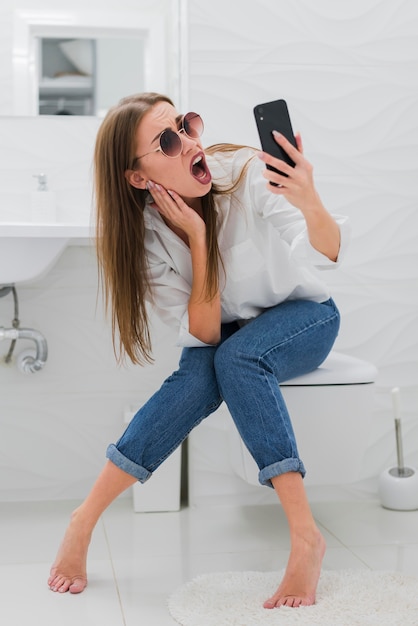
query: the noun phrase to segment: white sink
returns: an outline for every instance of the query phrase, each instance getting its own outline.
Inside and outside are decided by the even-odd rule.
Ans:
[[[0,223],[0,285],[14,284],[33,280],[42,276],[50,269],[67,246],[81,239],[80,243],[89,243],[89,240],[93,241],[93,233],[91,227],[87,225],[67,224]]]

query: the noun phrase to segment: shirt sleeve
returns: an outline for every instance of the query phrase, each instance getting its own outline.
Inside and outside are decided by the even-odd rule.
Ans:
[[[345,256],[348,246],[351,234],[351,230],[349,221],[347,217],[332,214],[340,230],[340,246],[337,259],[334,261],[314,248],[310,243],[306,227],[304,231],[294,238],[291,244],[292,255],[305,259],[319,270],[334,269],[338,268]]]
[[[176,345],[182,347],[207,347],[211,345],[203,342],[192,335],[189,330],[188,305],[191,289],[187,281],[183,278],[172,268],[164,261],[157,259],[155,255],[149,255],[149,268],[148,273],[152,295],[148,300],[158,316],[162,321],[172,328],[176,328],[178,333],[178,338]]]
[[[338,267],[345,254],[350,238],[351,231],[348,217],[332,214],[340,230],[340,248],[337,260],[333,261],[313,247],[310,243],[305,219],[302,213],[282,196],[277,196],[271,193],[266,186],[266,181],[262,175],[265,165],[258,159],[253,159],[249,168],[247,181],[251,198],[253,210],[263,219],[267,220],[279,231],[281,238],[289,244],[292,257],[305,260],[319,269],[333,269]]]

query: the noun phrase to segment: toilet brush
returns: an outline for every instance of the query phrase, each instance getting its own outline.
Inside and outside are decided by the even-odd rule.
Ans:
[[[392,388],[392,396],[395,419],[395,427],[397,458],[397,466],[389,468],[382,472],[379,478],[379,494],[382,506],[389,509],[406,511],[418,509],[418,474],[416,469],[404,466],[400,410],[400,391],[398,387]]]

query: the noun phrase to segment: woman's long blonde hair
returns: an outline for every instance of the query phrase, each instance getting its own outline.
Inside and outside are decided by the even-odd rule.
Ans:
[[[125,176],[125,172],[133,167],[136,148],[135,142],[137,128],[144,115],[158,102],[167,102],[174,106],[170,98],[164,95],[155,93],[143,93],[124,98],[108,112],[99,129],[94,152],[94,184],[97,224],[96,228],[97,254],[99,266],[99,277],[102,286],[106,311],[111,311],[111,317],[113,344],[118,361],[122,361],[127,355],[133,363],[143,364],[152,361],[152,348],[149,322],[145,298],[152,299],[147,269],[147,260],[144,242],[145,230],[143,214],[148,191],[132,187]],[[208,194],[202,198],[203,217],[205,221],[208,252],[208,262],[206,274],[206,298],[211,299],[219,287],[219,271],[222,264],[217,241],[217,228],[214,195],[231,193],[238,187],[245,173],[245,168],[229,188],[218,189],[214,184]],[[233,151],[241,147],[228,144],[216,144],[205,151],[210,154],[216,151]]]

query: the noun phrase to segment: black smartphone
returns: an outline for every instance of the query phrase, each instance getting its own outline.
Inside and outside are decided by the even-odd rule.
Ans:
[[[294,147],[297,148],[287,105],[286,100],[281,99],[261,104],[255,106],[253,110],[260,140],[262,150],[284,161],[293,167],[295,164],[289,156],[276,142],[272,133],[275,130],[283,134]],[[284,173],[269,165],[265,167],[284,175]]]

